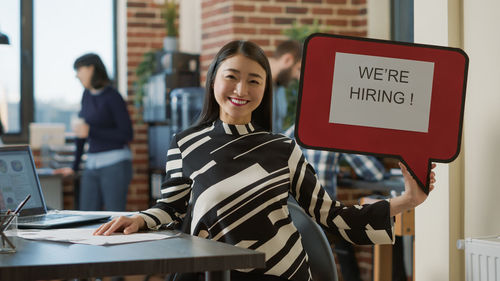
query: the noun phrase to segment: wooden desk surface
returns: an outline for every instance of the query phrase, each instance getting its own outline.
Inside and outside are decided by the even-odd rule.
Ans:
[[[0,280],[7,280],[11,281],[20,280],[65,279],[75,278],[135,275],[150,274],[161,274],[177,272],[190,272],[221,271],[233,269],[254,268],[261,268],[265,266],[265,257],[263,253],[236,247],[231,245],[182,234],[177,237],[155,241],[108,246],[99,246],[53,242],[28,240],[17,237],[12,237],[18,251],[13,254],[0,254]]]

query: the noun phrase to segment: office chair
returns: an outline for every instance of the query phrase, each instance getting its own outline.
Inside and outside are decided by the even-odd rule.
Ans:
[[[314,281],[338,281],[337,269],[332,251],[329,243],[321,227],[296,203],[294,203],[289,200],[288,205],[289,212],[293,222],[302,237],[302,242],[304,249],[307,254],[312,275]]]

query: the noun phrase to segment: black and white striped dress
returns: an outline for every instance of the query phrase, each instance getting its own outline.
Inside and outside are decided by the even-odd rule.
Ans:
[[[312,216],[316,221],[354,244],[393,243],[393,234],[388,202],[382,201],[371,205],[346,207],[339,202],[332,200],[319,184],[313,169],[306,161],[299,146],[292,140],[285,136],[268,132],[251,123],[244,125],[229,125],[217,120],[210,126],[200,126],[188,129],[175,136],[168,152],[166,171],[167,180],[162,189],[162,197],[155,206],[141,213],[150,229],[176,220],[180,222],[186,214],[189,201],[192,208],[190,234],[262,252],[266,254],[266,269],[253,269],[251,272],[279,276],[291,280],[311,280],[307,257],[302,247],[300,235],[290,219],[287,206],[287,197],[291,194],[308,214]]]

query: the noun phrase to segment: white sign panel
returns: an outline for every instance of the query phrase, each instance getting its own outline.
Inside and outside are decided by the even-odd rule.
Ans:
[[[434,62],[429,62],[372,56],[336,52],[335,59],[329,122],[332,123],[421,132],[428,132],[430,107],[434,69]]]

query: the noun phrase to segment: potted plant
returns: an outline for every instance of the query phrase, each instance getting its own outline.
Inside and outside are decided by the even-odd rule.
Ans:
[[[148,81],[149,77],[151,77],[154,71],[155,55],[155,51],[149,51],[143,54],[143,59],[137,67],[135,71],[137,78],[135,82],[135,96],[134,103],[137,108],[143,107],[144,97],[146,96],[145,87]]]
[[[177,51],[178,47],[178,30],[175,24],[177,17],[177,4],[175,0],[165,0],[164,4],[163,15],[165,20],[165,24],[167,35],[164,39],[163,44],[165,52],[166,51],[172,52]]]

